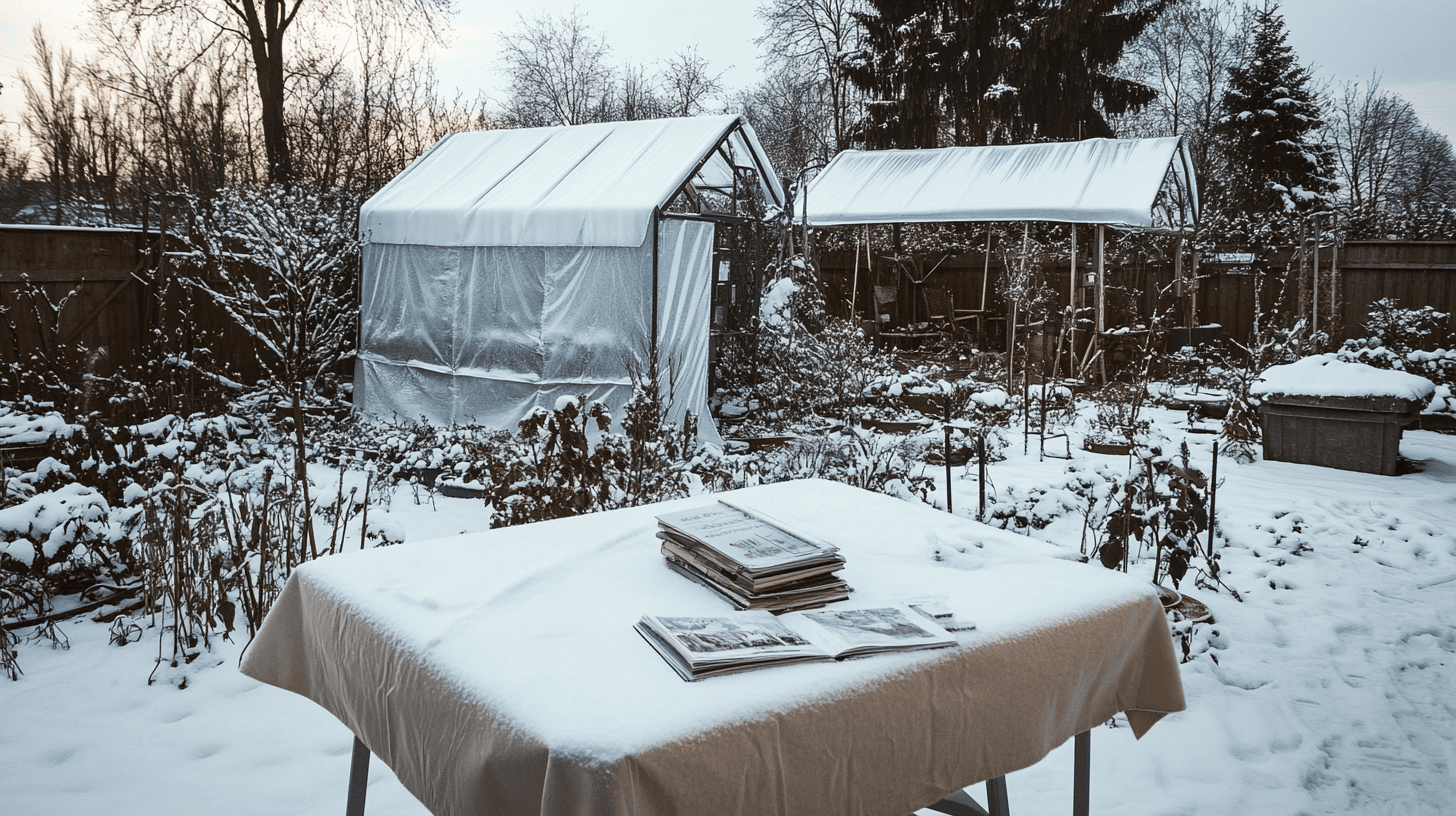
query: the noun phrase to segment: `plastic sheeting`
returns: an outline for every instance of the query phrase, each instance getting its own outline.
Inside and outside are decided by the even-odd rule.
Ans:
[[[716,148],[720,144],[734,164],[758,169],[766,202],[782,207],[784,194],[751,127],[742,117],[729,115],[525,129],[466,132],[446,137],[376,194],[361,209],[361,236],[371,243],[447,247],[470,246],[591,246],[638,247],[644,244],[653,209],[664,205],[690,176],[697,187],[732,186],[732,169]]]
[[[1176,230],[1191,229],[1198,218],[1197,188],[1190,159],[1181,138],[1093,140],[1079,142],[912,150],[846,151],[839,154],[810,184],[798,207],[813,225],[979,221],[1048,221]]]
[[[404,419],[424,417],[437,424],[475,423],[509,429],[535,406],[553,408],[559,398],[581,396],[608,403],[617,418],[631,393],[630,361],[645,369],[652,329],[653,246],[650,236],[635,246],[444,246],[370,242],[365,246],[362,281],[361,336],[355,402],[364,413]],[[660,365],[675,385],[669,415],[677,423],[690,411],[698,415],[700,434],[716,437],[706,402],[713,223],[665,218],[658,233],[658,344]]]

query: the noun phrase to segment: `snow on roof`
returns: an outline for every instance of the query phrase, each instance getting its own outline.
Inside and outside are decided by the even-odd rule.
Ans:
[[[797,212],[802,217],[806,205],[809,223],[820,226],[878,223],[993,221],[1047,221],[1175,230],[1191,229],[1198,216],[1197,189],[1187,148],[1178,137],[1151,139],[1091,139],[1078,142],[904,150],[843,151],[809,185]]]
[[[1303,358],[1293,363],[1268,368],[1249,389],[1251,394],[1323,397],[1387,397],[1423,401],[1429,400],[1436,390],[1434,384],[1428,379],[1400,371],[1378,369],[1364,364],[1341,362],[1333,353]]]
[[[460,133],[445,137],[361,207],[361,236],[373,243],[455,246],[641,246],[654,208],[666,204],[690,175],[699,189],[733,184],[729,163],[758,170],[767,204],[782,207],[783,192],[750,125],[741,117],[728,115]]]

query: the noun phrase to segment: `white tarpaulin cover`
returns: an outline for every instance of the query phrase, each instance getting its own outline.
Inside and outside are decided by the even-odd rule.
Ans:
[[[1176,230],[1193,228],[1198,212],[1197,189],[1187,148],[1178,137],[1151,139],[1092,139],[1079,142],[905,150],[849,151],[839,153],[811,183],[798,209],[801,216],[806,206],[809,223],[820,226],[886,223],[990,221],[1048,221]]]
[[[475,423],[509,429],[535,406],[552,408],[559,398],[582,395],[620,410],[632,392],[626,361],[645,362],[651,329],[652,291],[652,241],[637,247],[444,247],[370,243],[365,246],[361,318],[361,342],[355,377],[355,404],[365,413],[403,419],[427,418],[439,424]],[[676,373],[671,416],[677,422],[691,409],[704,433],[713,434],[706,406],[713,223],[665,219],[660,228],[658,304],[659,359]]]
[[[362,253],[360,350],[355,375],[355,404],[363,413],[443,423],[475,423],[509,429],[535,407],[553,408],[562,396],[606,401],[617,418],[632,389],[629,366],[645,369],[653,330],[654,272],[653,214],[688,180],[699,189],[732,188],[734,166],[759,169],[768,204],[782,205],[782,191],[750,127],[737,115],[460,134],[443,139],[361,208]],[[699,417],[700,433],[717,436],[706,408],[714,224],[666,216],[660,222],[656,252],[657,347],[664,380],[672,380],[670,417],[676,422],[690,411]]]
[[[664,205],[705,157],[709,159],[695,177],[696,187],[732,187],[732,173],[723,157],[713,149],[727,136],[724,149],[737,165],[760,169],[765,199],[772,206],[784,201],[783,192],[751,127],[740,116],[728,115],[525,129],[466,132],[445,137],[361,207],[361,236],[372,243],[447,246],[642,246],[653,208]]]

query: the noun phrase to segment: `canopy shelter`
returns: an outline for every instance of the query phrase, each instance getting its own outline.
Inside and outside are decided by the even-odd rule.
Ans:
[[[715,208],[749,201],[782,208],[784,194],[751,127],[738,115],[460,133],[444,138],[362,206],[360,230],[363,241],[360,346],[355,377],[355,404],[364,413],[509,428],[536,407],[553,408],[561,398],[582,395],[620,409],[631,394],[633,370],[644,371],[654,349],[665,381],[672,381],[670,416],[676,422],[692,411],[708,433],[707,378]]]
[[[1039,221],[1096,225],[1094,287],[1096,330],[1082,359],[1091,354],[1105,328],[1104,226],[1165,232],[1181,236],[1174,264],[1182,277],[1183,236],[1193,232],[1199,217],[1199,199],[1190,153],[1181,137],[1147,139],[1092,139],[1076,142],[906,150],[846,151],[838,154],[808,186],[797,207],[797,216],[813,226],[956,222]],[[1073,228],[1068,304],[1076,310],[1080,283],[1075,265],[1077,233]],[[989,250],[984,273],[979,315],[986,312],[985,278],[989,275]],[[1007,338],[1009,347],[1015,331],[1015,314]],[[1189,303],[1188,314],[1196,313],[1196,304]]]
[[[800,202],[799,215],[815,226],[938,222],[1043,221],[1184,232],[1193,230],[1199,214],[1197,189],[1188,148],[1179,137],[1149,139],[1091,139],[1078,142],[926,149],[841,152],[815,177]]]

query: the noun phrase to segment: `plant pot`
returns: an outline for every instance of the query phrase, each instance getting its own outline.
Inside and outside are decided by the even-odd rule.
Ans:
[[[1158,584],[1152,584],[1158,591],[1159,598],[1165,610],[1172,609],[1178,606],[1183,601],[1183,596],[1176,590],[1168,588]]]
[[[1109,443],[1090,440],[1084,440],[1083,445],[1084,449],[1090,452],[1099,454],[1125,456],[1130,454],[1132,449],[1132,445],[1125,443]]]
[[[1184,618],[1195,623],[1214,623],[1213,614],[1206,605],[1186,595],[1182,595],[1180,601],[1171,608]]]
[[[464,483],[451,480],[446,480],[438,483],[438,492],[443,496],[452,498],[479,499],[484,497],[485,492],[484,488],[468,485]]]
[[[929,427],[930,423],[926,420],[917,420],[911,421],[863,419],[860,424],[866,428],[886,433],[898,434],[913,433]]]
[[[799,438],[794,435],[780,435],[778,436],[748,437],[740,437],[726,438],[725,442],[737,443],[742,446],[746,446],[746,452],[757,452],[785,446]]]

